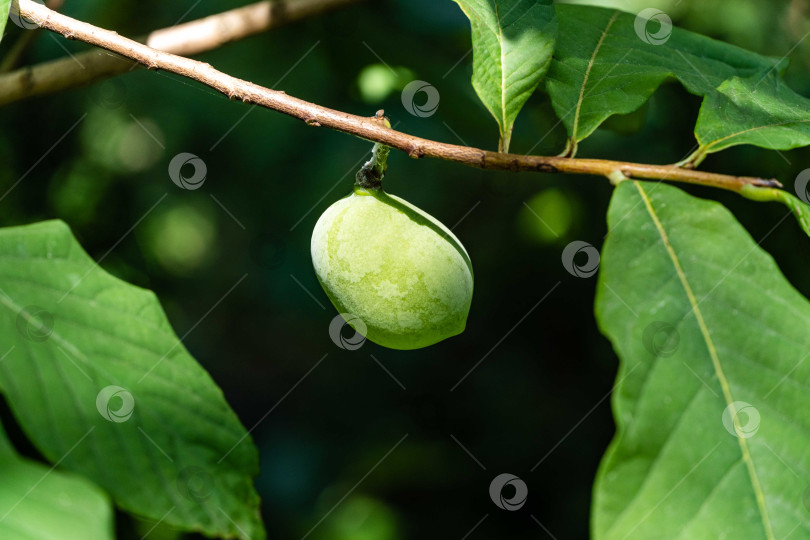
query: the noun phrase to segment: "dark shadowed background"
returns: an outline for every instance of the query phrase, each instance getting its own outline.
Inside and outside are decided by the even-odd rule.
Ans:
[[[387,350],[369,342],[356,351],[341,350],[331,341],[327,327],[336,313],[319,286],[310,263],[309,236],[320,213],[350,190],[353,176],[372,144],[343,134],[309,126],[277,113],[232,102],[211,90],[168,73],[139,70],[94,86],[15,104],[0,111],[0,226],[16,225],[54,218],[65,219],[88,252],[108,271],[158,294],[179,337],[191,330],[184,344],[215,379],[260,448],[262,473],[257,482],[269,538],[299,538],[316,526],[308,538],[331,540],[430,538],[587,538],[592,479],[614,430],[609,401],[618,360],[596,327],[591,310],[597,278],[575,278],[561,265],[561,249],[575,239],[602,246],[611,187],[604,178],[487,172],[435,160],[413,160],[394,150],[384,186],[451,226],[469,251],[475,269],[475,292],[466,333],[429,348],[410,352]],[[472,90],[469,24],[450,0],[393,0],[365,2],[228,45],[199,57],[223,71],[335,109],[369,116],[382,107],[397,129],[431,139],[495,149],[497,127]],[[652,1],[600,2],[633,11],[652,6],[665,10],[677,24],[773,56],[791,55],[787,81],[801,94],[810,94],[810,41],[799,42],[809,29],[807,0],[760,2],[756,0]],[[701,101],[670,83],[652,97],[642,129],[631,135],[601,129],[581,146],[579,156],[663,163],[678,161],[693,149],[692,127]],[[806,263],[808,240],[791,218],[774,227],[788,210],[712,190],[688,188],[690,192],[725,202],[801,291],[810,292]],[[221,0],[190,2],[66,0],[63,13],[133,36],[171,25],[190,9],[188,21],[239,5]],[[797,173],[809,166],[807,150],[780,153],[738,146],[706,159],[703,170],[778,177],[790,189]],[[565,135],[542,92],[536,93],[518,118],[511,150],[554,155],[563,148]],[[490,481],[505,471],[521,478],[528,486],[528,502],[517,512],[501,511],[488,496]],[[195,191],[180,190],[168,177],[168,162],[181,151],[198,155],[209,169],[204,185]],[[441,100],[435,114],[423,118],[408,113],[401,100],[401,89],[411,80],[423,80],[437,88]],[[33,63],[89,48],[43,33],[24,59]],[[140,538],[151,526],[119,513],[117,525],[121,539]],[[20,449],[36,455],[20,438],[5,410],[2,416]],[[158,527],[149,538],[174,538],[177,533]],[[10,24],[5,46],[23,31]]]

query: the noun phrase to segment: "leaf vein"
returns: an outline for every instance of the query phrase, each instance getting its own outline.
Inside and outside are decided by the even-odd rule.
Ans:
[[[707,348],[725,399],[727,407],[731,407],[731,417],[736,415],[733,404],[735,400],[731,393],[730,386],[723,369],[715,346],[696,298],[679,259],[657,214],[646,192],[639,182],[633,181],[656,228],[692,307],[700,330]],[[736,437],[748,472],[757,503],[764,531],[768,540],[775,539],[761,484],[750,454],[747,439],[742,437]]]

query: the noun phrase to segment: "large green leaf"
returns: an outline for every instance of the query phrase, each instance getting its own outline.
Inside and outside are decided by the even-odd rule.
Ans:
[[[772,258],[762,250],[723,205],[695,198],[669,185],[627,181],[617,186],[608,215],[609,233],[602,252],[596,307],[598,323],[620,357],[620,368],[612,403],[618,431],[599,469],[595,487],[592,527],[595,539],[756,539],[807,538],[810,533],[810,511],[801,500],[810,480],[810,417],[807,413],[810,370],[810,303],[785,280]]]
[[[692,159],[698,164],[706,154],[719,151],[734,145],[749,144],[771,149],[785,150],[810,145],[810,100],[794,92],[774,72],[764,76],[756,76],[745,79],[735,77],[722,83],[716,92],[710,94],[704,99],[697,122],[695,131],[700,147]]]
[[[63,222],[54,221],[0,230],[0,332],[5,356],[0,364],[0,389],[7,397],[16,419],[40,451],[51,461],[87,477],[106,489],[123,509],[188,530],[199,530],[211,535],[257,539],[264,537],[252,480],[258,469],[256,448],[214,382],[194,360],[173,331],[154,294],[128,284],[106,273],[84,252]]]
[[[513,125],[518,114],[548,70],[554,48],[557,26],[554,7],[551,0],[455,0],[470,20],[472,32],[473,58],[472,84],[481,100],[497,121],[500,129],[500,150],[508,151]]]
[[[10,10],[11,0],[0,0],[0,42],[4,35],[7,22]]]
[[[676,77],[689,92],[700,95],[710,94],[725,80],[735,76],[746,77],[765,72],[775,66],[775,60],[676,27],[662,32],[652,20],[639,28],[652,33],[636,34],[636,15],[598,7],[575,5],[558,5],[559,37],[546,84],[554,109],[566,128],[573,144],[587,137],[608,117],[615,114],[627,114],[639,108],[668,77]]]
[[[110,540],[114,539],[112,506],[106,494],[95,485],[82,478],[58,471],[16,455],[0,425],[0,538],[7,540]]]

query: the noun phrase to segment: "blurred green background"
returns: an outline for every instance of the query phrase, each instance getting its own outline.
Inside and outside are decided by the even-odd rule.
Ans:
[[[170,74],[138,70],[100,84],[8,106],[0,111],[0,194],[31,170],[0,202],[0,225],[7,226],[60,217],[67,222],[90,254],[110,272],[157,293],[181,337],[247,273],[247,277],[186,337],[185,344],[214,378],[248,429],[275,407],[252,432],[261,454],[262,473],[257,482],[269,538],[299,538],[315,526],[312,539],[464,538],[490,538],[587,538],[592,479],[614,429],[608,400],[618,360],[596,328],[591,310],[596,280],[572,277],[559,262],[563,246],[576,239],[601,247],[611,186],[602,178],[487,172],[435,160],[412,160],[398,151],[391,154],[385,189],[416,204],[453,228],[468,250],[475,268],[476,288],[466,333],[415,353],[387,350],[368,342],[357,351],[340,350],[330,339],[327,328],[335,313],[317,282],[310,263],[309,236],[319,213],[350,190],[354,173],[372,146],[368,142],[228,100],[212,90]],[[497,146],[497,127],[472,90],[469,24],[450,0],[389,0],[364,2],[235,43],[199,57],[227,73],[336,109],[369,116],[382,107],[397,129],[426,138],[493,149]],[[676,24],[773,56],[791,55],[788,82],[803,95],[810,95],[809,1],[592,1],[633,11],[652,6],[665,10]],[[639,131],[601,129],[581,145],[580,155],[665,164],[681,159],[693,149],[692,127],[701,101],[670,83],[655,93]],[[188,21],[237,6],[220,0],[193,2],[66,0],[63,13],[133,36],[171,25],[190,9]],[[720,200],[729,206],[801,291],[810,291],[805,262],[808,240],[790,218],[770,232],[787,211],[713,190],[688,188],[694,194]],[[809,151],[773,152],[741,146],[707,158],[704,170],[778,177],[790,190],[796,174],[807,167]],[[512,151],[558,154],[565,138],[545,96],[538,91],[517,119]],[[515,513],[497,509],[487,493],[492,478],[508,471],[528,484],[528,503]],[[209,171],[203,188],[187,192],[172,184],[166,168],[179,152],[197,154]],[[442,97],[435,115],[422,118],[407,113],[400,99],[400,90],[411,80],[427,80]],[[42,34],[24,58],[30,64],[89,47]],[[140,538],[151,526],[119,513],[117,523],[120,539]],[[10,24],[3,50],[23,32]],[[176,534],[158,527],[149,538],[173,538]],[[11,428],[19,449],[37,455]],[[366,477],[366,473],[407,434],[406,438]],[[40,158],[78,121],[78,125],[39,162]],[[559,281],[560,285],[534,310],[528,313]]]

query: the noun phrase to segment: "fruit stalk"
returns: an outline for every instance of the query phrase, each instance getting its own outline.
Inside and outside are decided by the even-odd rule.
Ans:
[[[390,151],[390,147],[381,143],[375,143],[373,147],[371,159],[365,163],[357,173],[356,178],[355,185],[367,190],[377,190],[381,188],[381,182],[387,168],[387,158]]]

